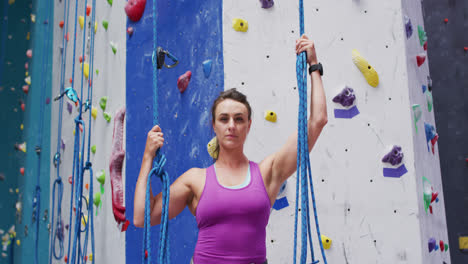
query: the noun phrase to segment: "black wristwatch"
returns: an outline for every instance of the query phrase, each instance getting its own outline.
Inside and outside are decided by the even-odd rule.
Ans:
[[[323,68],[321,63],[316,64],[312,65],[309,68],[309,75],[314,71],[318,70],[321,76],[323,75]]]

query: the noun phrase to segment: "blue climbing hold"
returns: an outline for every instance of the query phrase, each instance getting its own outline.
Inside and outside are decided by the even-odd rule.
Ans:
[[[203,63],[203,68],[205,77],[208,78],[210,76],[212,65],[212,60],[205,60]]]
[[[278,199],[276,200],[273,206],[273,209],[278,210],[280,210],[284,208],[289,206],[289,204],[287,198],[288,197],[284,197],[280,199]]]

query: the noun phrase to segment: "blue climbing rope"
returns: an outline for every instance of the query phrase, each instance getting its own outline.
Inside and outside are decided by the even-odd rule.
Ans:
[[[64,254],[64,230],[61,212],[62,208],[63,188],[63,182],[60,174],[61,152],[60,154],[61,142],[62,123],[63,103],[63,98],[60,98],[59,105],[59,115],[57,131],[57,147],[56,153],[54,156],[54,164],[56,168],[56,173],[57,175],[53,185],[52,200],[52,204],[51,209],[52,213],[51,222],[51,232],[49,260],[49,264],[52,264],[52,258],[59,260],[63,258]],[[63,46],[61,61],[60,86],[60,94],[62,94],[64,90],[64,78],[66,70],[65,58],[66,58],[67,51],[65,43],[65,32],[68,32],[68,0],[64,0],[64,19],[65,23],[62,38],[62,48]],[[57,209],[55,206],[55,202],[56,188],[57,190]],[[56,247],[57,239],[58,239],[59,251],[57,254]],[[55,211],[57,211],[57,221],[54,223]],[[55,227],[55,234],[54,231],[54,225]]]
[[[49,28],[50,30],[49,17],[50,3],[51,2],[47,1],[46,12],[44,24],[44,32],[43,36],[45,36],[46,40],[42,49],[42,60],[41,65],[42,69],[41,80],[41,94],[39,100],[40,109],[39,114],[39,124],[37,144],[35,148],[36,153],[38,158],[37,161],[36,184],[33,197],[33,202],[32,219],[34,223],[34,220],[36,225],[35,242],[35,248],[34,263],[37,264],[39,263],[38,257],[39,237],[39,223],[40,205],[41,199],[40,195],[41,191],[40,184],[41,160],[42,145],[42,141],[43,137],[42,132],[44,124],[45,100],[45,93],[47,77],[46,72],[45,72],[47,68],[49,55]]]
[[[162,208],[160,230],[159,257],[159,264],[170,264],[169,234],[168,230],[169,226],[169,197],[170,181],[168,173],[163,168],[166,162],[166,158],[158,149],[153,163],[153,167],[147,178],[145,205],[144,230],[143,243],[142,263],[151,263],[151,236],[150,229],[151,225],[150,212],[150,198],[151,176],[158,176],[162,181]],[[156,12],[157,8],[156,4],[157,0],[153,0],[153,58],[152,62],[153,70],[153,124],[159,124],[158,101],[157,70],[158,70],[156,53],[158,49],[157,48]],[[174,60],[176,57],[170,57]]]
[[[317,234],[324,263],[327,264],[327,262],[321,238],[315,199],[310,162],[308,144],[307,127],[307,64],[306,53],[302,52],[301,54],[297,55],[296,66],[297,83],[299,92],[298,130],[297,172],[296,187],[296,207],[294,234],[294,254],[293,263],[296,264],[297,240],[298,219],[299,191],[301,194],[301,255],[300,263],[305,264],[307,260],[307,244],[309,243],[310,247],[312,263],[317,263],[320,261],[315,259],[311,234],[310,220],[309,197],[308,198],[309,189],[308,182],[309,182],[316,226]],[[303,0],[299,0],[299,10],[300,36],[304,35],[304,15]]]
[[[72,233],[72,209],[74,203],[76,211],[73,230],[73,243],[71,255],[68,263],[85,263],[87,260],[87,252],[89,233],[91,231],[91,249],[93,256],[95,251],[94,238],[93,199],[93,175],[92,164],[90,161],[91,138],[92,98],[92,88],[94,57],[94,31],[91,29],[90,38],[91,42],[90,53],[91,71],[88,77],[88,97],[85,104],[80,99],[79,113],[75,120],[75,134],[72,181],[72,186],[70,200],[70,224],[67,256],[70,257],[70,249]],[[74,89],[74,71],[76,51],[76,37],[78,0],[75,7],[75,27],[72,74],[72,90],[76,93]],[[90,195],[89,202],[83,195],[83,187],[84,173],[89,170],[90,180]],[[86,26],[83,31],[82,56],[83,59],[81,71],[81,94],[80,98],[83,98],[84,60],[86,39]],[[85,164],[84,161],[86,136],[85,129],[85,123],[82,119],[82,113],[89,110],[87,148],[87,160]],[[93,0],[92,9],[92,26],[95,22],[96,2]],[[85,217],[82,206],[84,198],[87,211],[87,221],[84,221]],[[87,19],[86,9],[84,9],[84,26]],[[82,247],[81,233],[85,233]],[[81,228],[82,218],[84,223],[84,229]],[[83,130],[81,138],[80,124]],[[86,0],[83,6],[87,6],[87,0]],[[94,256],[91,263],[95,262]]]

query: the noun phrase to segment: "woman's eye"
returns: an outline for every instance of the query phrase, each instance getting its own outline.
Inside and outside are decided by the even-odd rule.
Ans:
[[[243,120],[243,118],[237,118],[236,121],[242,122]]]

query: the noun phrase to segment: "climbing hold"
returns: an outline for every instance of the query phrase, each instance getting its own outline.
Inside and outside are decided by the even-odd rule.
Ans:
[[[116,54],[117,50],[117,48],[116,44],[115,44],[112,42],[110,42],[110,45],[113,53]]]
[[[85,185],[86,190],[89,190],[89,184],[87,182]]]
[[[69,113],[70,115],[72,112],[72,104],[71,103],[67,101],[67,110]]]
[[[63,28],[64,24],[64,21],[60,21],[59,23],[59,27],[62,28]]]
[[[435,250],[436,246],[436,240],[434,238],[430,238],[428,242],[428,246],[429,252],[433,252],[431,251]]]
[[[93,196],[93,204],[98,208],[101,204],[101,193],[99,192],[95,192]]]
[[[113,0],[107,0],[107,2],[108,2],[111,7],[113,3]]]
[[[22,89],[25,94],[28,94],[29,89],[29,85],[24,85],[23,84]]]
[[[99,73],[99,70],[97,68],[96,70],[96,75],[100,74]]]
[[[248,29],[248,22],[245,20],[238,18],[234,18],[232,21],[232,26],[234,29],[235,30],[241,32],[246,32]]]
[[[439,246],[442,252],[444,251],[444,243],[441,239],[439,242]]]
[[[127,30],[127,34],[131,37],[132,36],[134,31],[133,27],[128,27]]]
[[[289,206],[289,201],[288,203],[287,197],[283,197],[281,198],[276,200],[273,206],[273,210],[274,209],[278,211]]]
[[[25,70],[28,70],[29,66],[28,62],[26,62],[25,65]]]
[[[95,22],[94,31],[95,34],[97,32],[97,28],[98,26],[97,22]]]
[[[82,220],[81,218],[82,222],[82,225],[85,226],[86,226],[86,225],[88,221],[87,215],[82,215]]]
[[[31,76],[29,76],[25,78],[25,82],[29,85],[31,85]]]
[[[448,18],[445,18],[444,21],[446,23],[448,23]]]
[[[432,192],[431,201],[431,203],[435,201],[436,200],[438,196],[438,192]]]
[[[24,129],[24,125],[22,123],[20,126],[20,130],[23,130]]]
[[[432,192],[432,187],[430,182],[427,178],[423,176],[422,180],[423,186],[423,196],[424,206],[426,213],[429,208],[431,202]]]
[[[371,87],[376,87],[379,83],[379,78],[377,73],[373,67],[364,59],[356,49],[352,50],[352,59],[355,64],[362,73],[364,76],[369,85],[373,86]]]
[[[20,173],[23,177],[25,173],[25,168],[23,167],[21,167],[20,169]]]
[[[428,150],[429,152],[429,142],[431,142],[432,148],[432,152],[434,155],[434,148],[435,144],[437,141],[439,136],[438,135],[435,130],[435,128],[433,125],[425,123],[425,129],[426,139]]]
[[[274,1],[272,0],[260,0],[261,6],[262,8],[267,9],[273,7],[274,3]]]
[[[210,76],[212,65],[212,60],[205,60],[203,63],[203,69],[205,77],[208,78]]]
[[[50,99],[48,96],[45,101],[46,104],[48,105],[50,103]]]
[[[96,152],[96,145],[93,145],[91,148],[91,151],[94,155]]]
[[[20,102],[20,106],[23,112],[25,111],[25,103],[24,102]]]
[[[432,91],[432,80],[429,75],[428,77],[427,75],[428,89],[431,93]]]
[[[93,260],[93,255],[91,252],[89,255],[89,261],[92,262]]]
[[[216,136],[212,138],[207,145],[207,150],[209,154],[213,159],[217,159],[219,154],[219,148],[217,138]]]
[[[109,123],[111,120],[111,115],[108,113],[107,112],[103,112],[104,119]]]
[[[265,114],[265,119],[268,121],[272,122],[276,122],[277,120],[277,116],[275,112],[270,110],[268,111],[266,111]]]
[[[68,263],[68,257],[66,255],[64,258],[65,263]]]
[[[464,51],[467,52],[468,52],[468,47],[464,47]]]
[[[85,78],[88,79],[89,73],[89,64],[85,62],[86,63],[80,63],[80,67],[82,68]]]
[[[428,107],[428,112],[431,112],[433,107],[433,100],[432,93],[428,91],[424,94],[426,94],[426,98]]]
[[[17,242],[17,246],[20,246],[21,244],[20,240],[18,239],[15,241]]]
[[[86,12],[87,16],[89,16],[91,11],[91,6],[88,4],[86,7]]]
[[[420,106],[419,104],[415,104],[412,106],[413,110],[414,121],[416,133],[418,132],[417,122],[419,121],[422,115],[422,111]]]
[[[97,114],[98,111],[96,110],[98,109],[93,106],[91,112],[91,114],[94,120],[96,120]]]
[[[106,108],[107,100],[108,99],[107,96],[103,96],[103,98],[102,96],[99,103],[102,110],[105,111]]]
[[[333,102],[341,104],[344,107],[349,107],[353,105],[356,98],[355,94],[353,89],[347,86],[340,92],[340,93],[333,98]]]
[[[100,170],[102,171],[99,171],[96,177],[98,182],[100,183],[100,190],[103,195],[104,193],[105,176],[105,174],[104,170]]]
[[[84,17],[83,16],[79,16],[79,24],[81,29],[85,28],[84,27]]]
[[[36,16],[33,14],[30,15],[31,19],[31,22],[35,23],[36,19]]]
[[[405,15],[404,17],[405,21],[405,27],[407,39],[408,39],[412,36],[413,32],[413,28],[410,18]]]
[[[180,76],[177,81],[177,86],[181,94],[182,93],[187,89],[187,88],[189,84],[191,77],[191,71],[187,71],[187,72]]]
[[[104,20],[103,19],[102,24],[106,31],[107,31],[108,27],[108,21]]]
[[[20,144],[15,144],[15,149],[20,151],[24,151],[22,152],[26,153],[26,142],[24,142]]]
[[[428,42],[426,41],[423,46],[423,48],[426,52],[427,50]]]
[[[79,61],[81,64],[83,60],[83,56],[80,55],[79,57]],[[86,59],[86,55],[84,55],[84,59]]]
[[[321,235],[321,241],[323,245],[324,249],[330,249],[332,241],[330,238],[324,235]]]
[[[427,36],[425,31],[424,30],[422,26],[418,25],[418,33],[420,44],[422,47],[427,40]]]
[[[422,54],[417,55],[417,64],[419,68],[425,61],[426,57],[426,55],[424,53],[420,53]]]
[[[68,32],[65,36],[65,37],[68,43],[69,39],[69,34]]]
[[[382,159],[382,162],[384,162],[392,164],[394,166],[401,164],[404,155],[400,146],[394,145],[391,151],[385,155]]]
[[[144,12],[146,3],[146,0],[129,0],[126,4],[124,9],[129,19],[133,21],[134,22],[136,22],[140,20]]]
[[[26,53],[26,55],[28,58],[32,58],[32,50],[30,49],[28,49]]]

